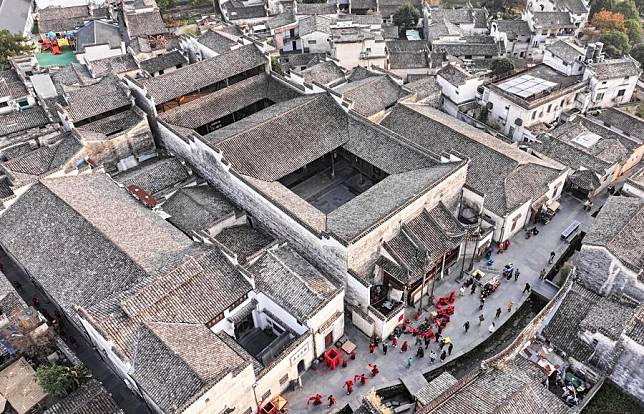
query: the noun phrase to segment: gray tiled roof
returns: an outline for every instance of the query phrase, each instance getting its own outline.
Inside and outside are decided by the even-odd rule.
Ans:
[[[192,231],[207,230],[222,219],[236,213],[236,208],[219,192],[208,186],[195,186],[182,188],[175,193],[163,204],[162,209],[171,216],[168,221],[186,233],[191,233]]]
[[[640,345],[644,346],[644,310],[640,310],[631,321],[628,326],[626,331],[626,335]]]
[[[379,76],[377,77],[371,77],[358,81],[346,83],[337,89],[342,95],[353,103],[352,109],[366,117],[373,115],[391,107],[400,99],[408,94],[400,85],[387,76]]]
[[[491,23],[496,24],[499,32],[503,32],[507,35],[509,40],[513,40],[520,36],[526,36],[531,34],[531,31],[527,22],[527,21],[518,19],[520,20],[496,20]]]
[[[219,32],[211,30],[209,30],[197,38],[198,42],[216,53],[221,54],[230,50],[231,47],[237,44],[237,42],[224,35]]]
[[[81,53],[85,51],[85,47],[100,44],[108,44],[110,48],[115,49],[120,48],[122,40],[119,27],[118,25],[98,20],[94,20],[87,23],[76,32],[77,39],[76,44],[76,51]]]
[[[64,108],[69,114],[72,120],[76,122],[84,120],[113,110],[132,105],[127,87],[121,83],[119,79],[113,75],[102,78],[100,82],[96,84],[80,88],[67,91],[67,96],[66,100],[67,104]]]
[[[331,30],[330,26],[332,22],[331,19],[324,16],[314,15],[310,16],[306,16],[300,19],[299,20],[299,35],[304,36],[316,32],[320,32],[325,33],[331,35]]]
[[[274,181],[298,169],[341,145],[348,140],[343,111],[328,94],[322,94],[298,98],[271,106],[240,121],[205,136],[222,151],[225,159],[230,162],[235,170],[242,174],[251,176],[267,181]],[[285,157],[285,150],[289,155]]]
[[[640,143],[644,142],[644,120],[619,109],[615,108],[607,108],[602,110],[599,114],[593,116],[592,119],[595,119],[604,124],[605,127],[610,128],[616,128],[621,131],[621,133],[633,139],[636,143]]]
[[[403,275],[402,283],[412,283],[423,276],[427,270],[427,265],[432,265],[444,255],[458,246],[466,233],[465,229],[452,215],[443,204],[439,204],[430,210],[424,210],[416,217],[401,225],[401,230],[396,236],[384,243],[384,247],[391,256],[397,261],[401,268],[401,272],[396,272],[399,276]],[[409,280],[405,268],[410,271]],[[427,257],[428,263],[424,262]]]
[[[305,3],[299,2],[297,5],[297,15],[317,15],[336,14],[338,9],[336,2],[330,3],[331,2],[317,3]]]
[[[274,29],[291,24],[295,23],[297,21],[291,7],[283,12],[277,15],[270,17],[266,23],[267,27]]]
[[[548,183],[560,174],[558,170],[549,167],[540,160],[522,151],[517,148],[447,115],[433,108],[417,105],[399,105],[381,122],[384,126],[403,135],[416,144],[436,152],[448,152],[461,157],[465,156],[470,158],[466,184],[486,197],[486,207],[500,216],[504,216],[536,195],[540,196],[548,190]],[[426,134],[429,129],[434,134]]]
[[[0,71],[0,97],[8,96],[12,98],[18,98],[23,97],[28,95],[28,91],[16,72],[13,69],[9,70]]]
[[[77,130],[82,136],[84,132],[91,132],[99,134],[103,134],[106,136],[110,136],[119,132],[126,131],[131,128],[146,120],[145,113],[134,105],[131,109],[87,123],[77,128]]]
[[[79,6],[64,7],[56,6],[51,6],[38,10],[38,27],[40,33],[46,33],[51,31],[56,32],[70,30],[72,30],[82,25],[84,21],[91,19],[89,12],[88,6],[84,5]]]
[[[464,383],[459,387],[454,386],[448,389],[444,402],[433,409],[423,413],[426,414],[433,413],[450,414],[485,414],[502,413],[506,414],[533,413],[564,414],[568,413],[569,409],[559,397],[551,392],[540,383],[540,375],[533,373],[535,369],[523,357],[519,356],[502,366],[494,367],[482,372],[471,381]]]
[[[236,254],[239,263],[245,263],[254,255],[274,241],[272,237],[260,229],[246,224],[239,226],[235,226],[226,228],[216,235],[215,239],[231,251]]]
[[[102,77],[111,74],[119,74],[138,69],[138,64],[132,55],[128,52],[127,54],[108,57],[88,62],[88,67],[93,76],[97,77]]]
[[[227,13],[229,19],[233,20],[254,19],[266,17],[266,10],[264,4],[244,5],[243,1],[237,0],[232,0],[222,4],[221,8]]]
[[[317,82],[323,85],[332,85],[345,80],[345,74],[341,67],[337,65],[334,61],[326,61],[311,66],[300,72],[304,77],[305,82]]]
[[[150,74],[158,72],[162,70],[179,66],[184,65],[188,63],[187,59],[177,50],[174,50],[170,52],[165,54],[159,55],[149,59],[141,61],[139,64],[142,69]]]
[[[461,86],[465,84],[467,80],[472,79],[472,76],[468,72],[455,65],[449,64],[442,68],[438,71],[437,76],[440,76],[446,80],[450,83],[455,86]]]
[[[575,14],[583,14],[589,11],[587,4],[584,0],[556,0],[556,5],[557,9],[564,11],[569,11]]]
[[[580,48],[568,42],[562,40],[558,40],[551,45],[546,47],[546,50],[553,54],[553,56],[560,58],[564,63],[571,64],[572,62],[579,61],[579,57],[584,57],[584,51]]]
[[[50,174],[60,169],[68,161],[80,151],[82,146],[75,136],[70,133],[64,133],[56,143],[42,146],[37,149],[14,158],[4,163],[3,166],[15,175],[20,177],[19,181],[23,185],[36,180],[40,177]]]
[[[26,269],[29,273],[66,312],[74,305],[88,306],[116,293],[121,292],[146,277],[146,272],[158,269],[191,244],[190,240],[151,211],[143,207],[105,175],[81,175],[70,178],[47,179],[35,184],[13,204],[0,218],[0,224],[3,229],[0,235],[0,242]]]
[[[266,99],[274,103],[283,102],[301,95],[296,89],[286,86],[281,82],[266,74],[262,73],[234,84],[230,86],[174,108],[159,115],[160,119],[177,126],[194,129],[209,124],[234,112],[242,109],[258,101]]]
[[[546,28],[569,27],[574,27],[574,23],[572,22],[570,12],[565,12],[552,11],[548,12],[534,12],[533,15],[535,26],[540,27]]]
[[[42,414],[122,414],[123,412],[102,384],[95,379],[91,379],[83,384],[75,391],[50,407]]]
[[[377,225],[385,218],[417,196],[425,193],[464,165],[460,163],[448,163],[420,169],[403,172],[391,175],[376,184],[367,191],[359,195],[330,213],[327,217],[327,224],[328,230],[345,241],[351,241],[359,237],[365,232]],[[391,192],[392,187],[398,189],[396,192]]]
[[[641,271],[644,267],[644,201],[638,198],[618,197],[610,197],[596,218],[590,231],[583,240],[584,244],[605,247],[625,265],[635,272]]]
[[[134,37],[143,36],[163,34],[168,32],[164,22],[159,11],[155,9],[155,11],[132,13],[125,13],[125,21],[130,37]]]
[[[588,360],[594,351],[594,347],[580,339],[579,333],[587,330],[593,332],[600,332],[613,340],[618,339],[624,329],[626,324],[634,314],[636,308],[616,302],[611,299],[602,297],[575,282],[553,317],[543,331],[543,335],[559,349],[581,362]]]
[[[389,61],[390,69],[401,69],[424,68],[428,67],[428,57],[429,49],[427,43],[422,40],[386,40],[386,48]]]
[[[140,81],[154,100],[156,104],[160,104],[209,86],[233,76],[267,63],[267,59],[253,43],[205,60],[185,66],[175,71],[159,76]]]
[[[151,195],[155,195],[176,185],[187,180],[190,176],[188,169],[176,158],[166,158],[162,159],[154,159],[146,161],[131,169],[116,174],[113,179],[126,187],[133,185],[137,185]]]
[[[283,244],[269,249],[248,267],[249,271],[255,275],[256,285],[257,290],[265,294],[302,322],[315,315],[319,308],[335,296],[339,290],[324,274],[311,264],[288,245]]]
[[[410,90],[416,94],[416,98],[419,100],[425,99],[431,97],[440,97],[441,89],[434,76],[426,76],[426,77],[413,81],[404,85],[405,88]]]
[[[374,11],[377,10],[377,0],[351,0],[351,6],[352,10],[369,10],[369,9]],[[382,18],[379,19],[382,21]]]
[[[595,63],[588,65],[589,70],[593,72],[596,77],[600,80],[604,80],[630,76],[639,76],[643,71],[637,61],[629,57],[619,59],[608,59],[601,62]]]
[[[445,52],[449,55],[457,57],[474,56],[490,56],[492,57],[499,56],[500,52],[500,47],[498,44],[489,42],[481,43],[472,42],[468,41],[469,42],[457,42],[449,43],[443,42],[433,45],[433,50],[438,51]]]
[[[11,112],[7,114],[0,115],[0,136],[3,136],[26,130],[31,128],[42,127],[50,123],[50,121],[44,109],[39,106],[35,106],[32,108],[15,112]]]
[[[415,396],[418,402],[422,405],[426,405],[428,404],[451,386],[455,384],[458,381],[451,374],[446,371],[444,371],[437,377],[432,380],[418,392]]]
[[[236,267],[218,249],[200,245],[195,245],[178,260],[125,292],[114,295],[85,309],[92,323],[98,326],[107,338],[112,341],[126,359],[132,360],[135,356],[137,327],[140,322],[151,321],[174,323],[192,323],[205,325],[246,295],[253,288]]]

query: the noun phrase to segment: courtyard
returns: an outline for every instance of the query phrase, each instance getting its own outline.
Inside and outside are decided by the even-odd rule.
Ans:
[[[483,260],[472,264],[473,269],[479,269],[487,273],[500,273],[505,264],[511,263],[521,271],[518,281],[501,278],[501,284],[487,299],[482,311],[480,308],[480,289],[473,295],[468,288],[464,295],[456,297],[454,314],[443,332],[443,337],[450,336],[454,345],[452,353],[443,361],[437,359],[432,365],[428,356],[431,349],[440,356],[438,344],[432,341],[423,358],[416,358],[416,348],[413,335],[403,334],[399,340],[398,348],[391,347],[391,341],[387,340],[389,347],[387,355],[383,354],[381,345],[372,355],[368,351],[369,339],[347,320],[345,334],[356,346],[356,360],[349,360],[346,368],[341,367],[331,370],[322,364],[308,371],[301,376],[302,387],[285,394],[289,402],[287,406],[290,412],[327,412],[326,404],[316,407],[307,405],[308,397],[318,393],[323,395],[325,400],[331,394],[337,399],[336,410],[348,404],[354,409],[358,407],[363,396],[371,390],[399,383],[401,378],[416,370],[426,373],[452,361],[482,344],[492,335],[488,328],[493,321],[498,331],[528,299],[530,293],[524,293],[525,284],[529,283],[533,289],[548,292],[546,285],[555,290],[551,282],[539,280],[541,269],[550,270],[549,258],[552,251],[556,254],[555,263],[568,246],[568,242],[560,238],[561,232],[575,220],[581,222],[580,231],[587,232],[592,224],[592,213],[600,206],[605,198],[596,201],[593,212],[584,211],[582,203],[570,196],[564,194],[561,199],[561,209],[547,225],[538,224],[539,234],[527,239],[521,231],[512,239],[510,248],[502,254],[493,253],[494,263],[490,266]],[[447,296],[452,292],[459,292],[461,261],[454,268],[451,275],[435,283],[435,297]],[[346,381],[361,373],[370,374],[369,364],[376,364],[381,372],[374,378],[370,377],[365,386],[355,385],[351,395],[347,395],[343,386]],[[399,345],[408,340],[409,351],[402,353]],[[406,311],[406,316],[411,317],[416,314],[416,309],[409,307]],[[470,329],[466,334],[463,327],[466,321],[470,321]],[[411,369],[406,367],[409,355],[413,357]],[[507,311],[507,304],[510,299],[513,303],[512,311]],[[429,311],[426,307],[420,317],[421,322]],[[497,308],[501,308],[500,318],[495,318]],[[485,319],[479,326],[479,317],[482,313]],[[465,271],[470,263],[465,263]]]

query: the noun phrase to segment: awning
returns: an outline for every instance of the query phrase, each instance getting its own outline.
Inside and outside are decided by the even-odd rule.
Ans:
[[[280,395],[275,398],[272,401],[273,404],[277,410],[282,410],[283,408],[287,403],[288,402],[286,398],[281,395]]]

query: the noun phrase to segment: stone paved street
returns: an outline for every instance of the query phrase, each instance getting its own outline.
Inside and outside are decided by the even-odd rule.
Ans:
[[[473,295],[467,290],[463,297],[457,296],[454,313],[442,336],[450,336],[454,344],[453,354],[444,361],[447,362],[471,350],[488,338],[490,334],[488,328],[493,320],[498,330],[511,314],[506,310],[506,303],[511,299],[514,303],[513,313],[520,307],[529,295],[522,292],[527,281],[532,287],[545,282],[539,280],[540,269],[548,266],[548,259],[551,251],[555,251],[558,257],[566,248],[567,242],[560,239],[561,232],[574,220],[582,222],[581,231],[588,231],[592,218],[579,201],[564,195],[561,200],[561,209],[548,225],[538,225],[540,233],[526,240],[523,231],[516,235],[509,250],[501,255],[493,253],[494,265],[490,268],[501,270],[506,263],[511,262],[521,271],[519,281],[503,279],[498,289],[488,297],[483,312],[486,321],[478,325],[480,291]],[[306,405],[307,397],[317,393],[323,394],[325,399],[331,393],[338,399],[337,410],[348,403],[354,408],[358,407],[362,396],[373,388],[380,388],[397,380],[409,372],[406,363],[407,357],[416,355],[412,335],[402,335],[400,342],[407,340],[410,344],[410,351],[404,354],[389,345],[388,355],[384,356],[380,348],[375,354],[369,354],[367,337],[347,322],[346,327],[346,336],[357,345],[357,359],[349,362],[349,366],[332,371],[322,365],[316,370],[310,370],[302,376],[302,388],[286,394],[289,411],[293,413],[312,412],[328,412],[326,405],[315,407]],[[353,394],[349,397],[342,387],[345,381],[360,373],[369,373],[368,363],[376,363],[381,372],[377,377],[369,380],[366,386],[355,386]],[[455,275],[436,283],[435,287],[436,297],[458,290],[460,285],[456,281]],[[430,366],[428,349],[423,359],[414,360],[411,370],[420,370],[426,372],[440,366],[440,359]],[[464,334],[463,325],[469,319],[471,326],[469,332]],[[495,311],[500,306],[502,310],[500,318],[494,319]],[[486,267],[485,262],[474,263],[474,269]],[[430,347],[440,355],[437,344],[433,342]],[[595,201],[595,209],[602,203]],[[409,309],[410,315],[414,309]]]

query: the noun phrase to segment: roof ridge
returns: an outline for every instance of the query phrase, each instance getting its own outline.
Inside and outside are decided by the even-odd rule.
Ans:
[[[285,268],[289,272],[293,275],[299,280],[308,288],[310,292],[320,299],[324,299],[324,296],[319,293],[315,290],[304,280],[302,278],[298,273],[293,270],[283,261],[274,253],[274,249],[268,249],[267,252]],[[276,244],[275,248],[279,247]]]
[[[278,115],[264,120],[249,128],[244,129],[232,135],[225,138],[217,143],[216,145],[219,146],[229,141],[233,138],[243,134],[247,133],[272,122],[277,119],[279,119],[290,113],[307,105],[320,98],[320,96],[327,95],[326,93],[319,93],[321,94],[306,95],[293,99],[306,98],[310,97],[310,99],[302,99],[303,102],[293,107]],[[282,103],[286,103],[290,101],[285,101]]]

